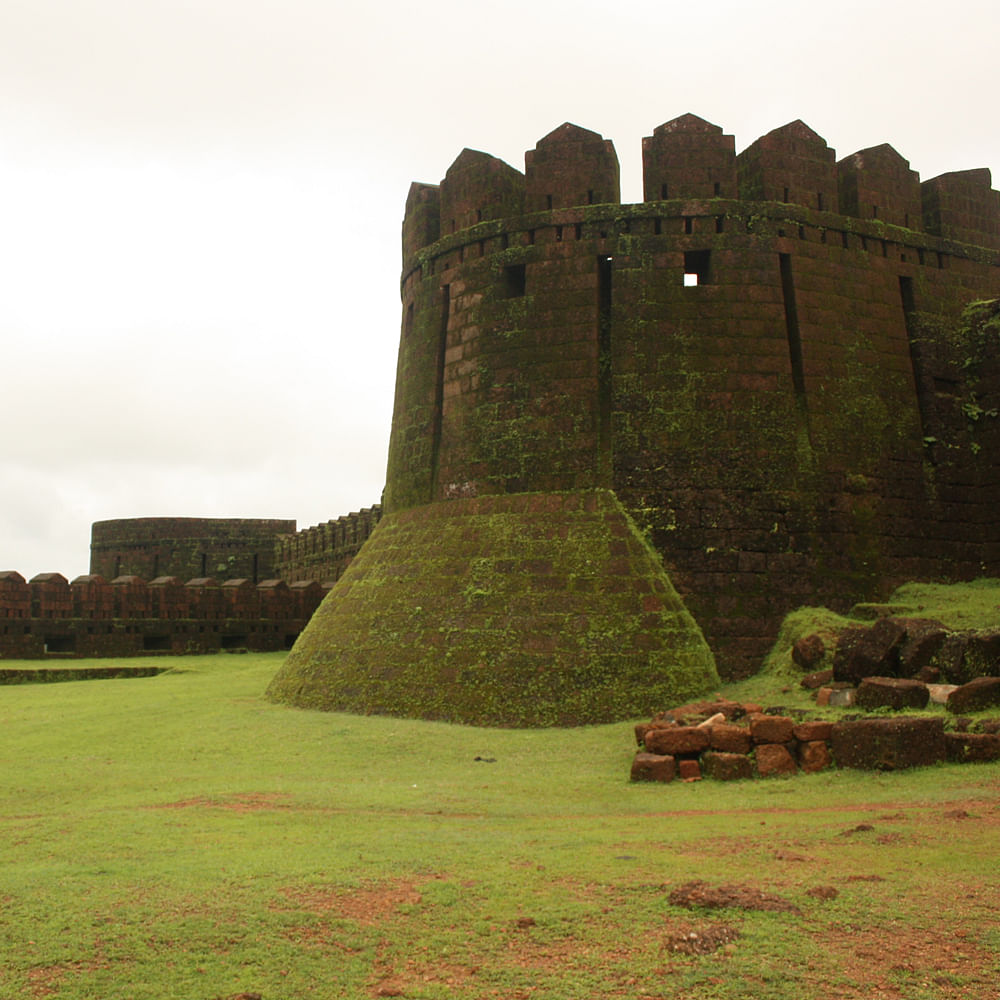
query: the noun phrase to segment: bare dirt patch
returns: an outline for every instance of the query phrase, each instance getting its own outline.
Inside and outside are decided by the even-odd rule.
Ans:
[[[149,807],[157,809],[174,809],[207,808],[228,810],[238,812],[250,812],[293,808],[288,793],[249,792],[216,798],[206,797],[195,797]]]

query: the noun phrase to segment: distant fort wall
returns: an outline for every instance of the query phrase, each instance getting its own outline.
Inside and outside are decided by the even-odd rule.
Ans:
[[[71,582],[59,573],[42,573],[27,581],[17,571],[0,572],[0,654],[6,658],[37,658],[47,656],[126,656],[161,653],[203,653],[235,648],[261,651],[289,649],[327,591],[316,581],[291,583],[273,579],[254,584],[245,578],[220,582],[211,578],[197,578],[184,582],[177,577],[163,576],[148,582],[131,574],[109,581],[94,573],[78,577]]]
[[[0,658],[127,656],[163,653],[201,653],[236,648],[264,651],[289,649],[334,581],[340,577],[380,519],[381,506],[376,505],[297,532],[294,519],[136,518],[99,521],[92,526],[90,573],[69,581],[60,573],[40,573],[27,582],[17,571],[0,572]]]

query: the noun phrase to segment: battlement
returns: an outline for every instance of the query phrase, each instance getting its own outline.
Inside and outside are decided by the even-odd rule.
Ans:
[[[174,576],[161,576],[148,582],[137,575],[123,575],[109,581],[98,574],[79,575],[71,583],[60,573],[40,573],[27,582],[17,571],[0,572],[0,657],[34,658],[50,654],[85,656],[126,656],[157,652],[208,652],[237,647],[265,651],[288,648],[330,589],[313,580],[290,583],[272,578],[255,584],[244,578],[220,582],[212,578],[194,578],[185,582]]]
[[[952,172],[922,183],[904,158],[886,143],[839,159],[822,137],[799,119],[765,134],[737,156],[734,137],[691,113],[657,127],[642,143],[644,214],[681,214],[652,203],[723,199],[746,203],[771,203],[891,225],[947,240],[1000,250],[1000,193],[992,189],[989,169]],[[565,122],[526,152],[524,173],[485,153],[464,149],[438,185],[413,183],[407,202],[403,225],[404,275],[417,252],[444,238],[470,229],[482,240],[511,229],[510,221],[526,215],[570,209],[579,224],[587,221],[583,206],[620,204],[618,159],[612,142],[593,132]],[[483,225],[508,219],[506,226]]]
[[[338,580],[382,517],[382,506],[377,504],[280,538],[276,539],[274,562],[277,575],[288,582],[317,579],[331,583]]]

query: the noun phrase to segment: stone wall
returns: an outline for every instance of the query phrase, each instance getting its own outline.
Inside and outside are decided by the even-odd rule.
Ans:
[[[133,575],[151,579],[161,576],[175,576],[187,579],[198,577],[245,578],[255,582],[275,577],[275,546],[278,539],[296,533],[295,520],[168,517],[109,519],[92,525],[90,572],[111,579],[124,575]]]
[[[645,203],[619,205],[615,149],[598,134],[566,124],[539,141],[521,172],[484,153],[464,150],[440,185],[414,184],[403,226],[402,325],[385,500],[387,513],[463,497],[612,488],[661,555],[675,585],[704,631],[724,677],[755,671],[787,610],[808,601],[842,609],[859,600],[876,599],[906,579],[960,579],[1000,571],[1000,519],[991,500],[997,481],[995,406],[998,382],[994,348],[972,373],[960,340],[968,303],[1000,296],[1000,198],[983,169],[960,172],[923,182],[891,145],[881,145],[841,158],[802,121],[774,130],[736,156],[731,135],[691,114],[659,127],[644,141]]]
[[[27,581],[16,571],[0,572],[0,658],[37,658],[45,656],[127,656],[157,653],[202,653],[237,648],[264,651],[289,649],[327,592],[315,581],[286,582],[272,578],[256,584],[244,578],[220,582],[211,578],[195,578],[184,582],[180,578],[163,576],[148,582],[137,576],[125,575],[109,581],[96,574],[83,575],[69,582],[59,573],[42,573]]]
[[[279,536],[275,542],[274,560],[276,575],[287,582],[302,580],[319,580],[333,582],[339,579],[381,518],[382,508],[378,504],[300,531],[294,534]]]

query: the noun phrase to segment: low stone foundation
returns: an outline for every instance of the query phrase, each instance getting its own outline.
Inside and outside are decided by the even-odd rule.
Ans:
[[[705,777],[721,781],[816,772],[832,766],[887,771],[945,762],[978,762],[1000,760],[1000,719],[981,721],[974,732],[969,725],[946,732],[944,718],[928,716],[858,718],[836,722],[810,720],[753,705],[727,701],[715,701],[683,706],[635,727],[639,749],[631,765],[632,781],[696,780]]]

